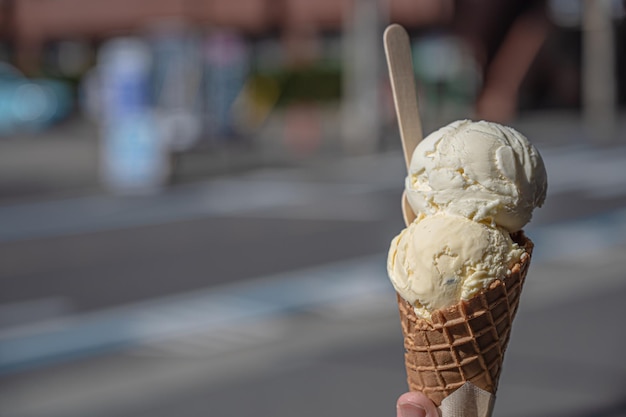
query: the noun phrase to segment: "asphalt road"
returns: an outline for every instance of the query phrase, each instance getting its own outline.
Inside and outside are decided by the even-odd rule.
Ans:
[[[35,203],[13,203],[0,206],[0,313],[0,416],[172,416],[393,415],[395,398],[405,390],[400,336],[393,296],[384,274],[384,259],[389,240],[401,229],[399,199],[403,166],[399,153],[335,160],[299,169],[265,170],[177,187],[161,195],[127,198],[98,195]],[[626,218],[625,148],[592,149],[573,146],[542,150],[549,170],[551,196],[527,230],[537,249],[501,382],[495,415],[626,416],[626,368],[619,358],[626,339],[620,322],[625,315],[626,282],[623,278]],[[207,319],[225,317],[221,323]]]

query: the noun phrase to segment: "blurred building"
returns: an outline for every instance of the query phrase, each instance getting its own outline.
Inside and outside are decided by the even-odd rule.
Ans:
[[[589,108],[604,116],[612,112],[605,109],[626,103],[625,4],[623,0],[521,0],[505,2],[492,0],[110,0],[0,0],[0,59],[7,58],[28,76],[40,75],[68,79],[77,84],[96,62],[96,52],[108,39],[132,35],[152,42],[164,30],[185,44],[187,35],[198,38],[196,49],[204,51],[204,41],[219,32],[235,33],[248,48],[248,72],[245,77],[244,100],[237,101],[236,93],[212,90],[212,99],[224,96],[223,106],[236,107],[248,124],[240,130],[253,131],[274,106],[286,108],[293,102],[339,102],[350,110],[342,115],[349,127],[362,126],[360,131],[342,131],[342,135],[360,138],[376,130],[366,124],[391,125],[393,117],[383,65],[381,34],[387,22],[400,23],[408,29],[414,45],[414,64],[425,106],[421,109],[425,119],[437,125],[459,117],[474,117],[506,123],[520,110]],[[604,30],[586,30],[583,17],[597,8]],[[216,72],[207,72],[201,76],[208,85],[222,85]],[[182,51],[154,41],[157,62],[163,50]],[[590,92],[603,99],[607,104],[597,107]],[[370,114],[381,114],[385,120],[371,121]],[[375,108],[374,101],[384,102],[387,109]],[[231,128],[207,130],[230,134]],[[164,52],[163,68],[168,67],[170,59]],[[365,116],[360,118],[352,114],[360,108]],[[368,88],[373,97],[361,97]],[[195,103],[186,102],[187,107],[198,107]],[[189,68],[198,68],[190,59]],[[207,67],[217,67],[208,59]]]
[[[341,28],[343,18],[360,0],[209,0],[205,1],[173,0],[58,0],[52,1],[30,0],[4,0],[0,18],[11,23],[1,36],[13,43],[16,60],[22,69],[31,70],[35,67],[46,42],[56,40],[82,38],[97,40],[113,36],[137,32],[163,20],[180,20],[192,25],[235,28],[248,35],[260,35],[281,30],[292,31],[308,30],[319,31],[335,31]],[[450,12],[449,2],[436,0],[388,0],[387,13],[393,21],[409,26],[436,23]]]

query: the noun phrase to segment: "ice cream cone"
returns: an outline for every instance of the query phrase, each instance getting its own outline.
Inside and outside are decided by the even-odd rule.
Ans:
[[[469,300],[460,302],[453,306],[432,312],[432,322],[418,317],[410,304],[398,295],[398,302],[404,339],[405,357],[408,384],[411,391],[421,391],[439,406],[443,399],[468,382],[495,395],[506,348],[509,340],[513,320],[517,310],[524,281],[530,262],[533,243],[521,231],[511,236],[528,254],[511,269],[511,274],[500,280],[496,280],[488,287]]]

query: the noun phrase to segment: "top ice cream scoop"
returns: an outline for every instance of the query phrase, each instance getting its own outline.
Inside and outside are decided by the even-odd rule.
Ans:
[[[521,134],[512,128],[485,121],[475,122],[464,120],[454,122],[432,133],[421,142],[414,151],[405,185],[408,200],[415,213],[430,215],[441,212],[457,215],[479,222],[489,222],[512,232],[518,231],[530,221],[534,208],[541,206],[545,200],[547,188],[547,175],[542,158],[534,146]]]

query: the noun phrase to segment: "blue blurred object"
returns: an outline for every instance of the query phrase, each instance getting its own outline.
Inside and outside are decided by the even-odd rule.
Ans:
[[[158,191],[167,179],[169,173],[166,150],[151,107],[149,78],[152,59],[148,46],[139,38],[128,37],[109,40],[100,51],[98,63],[101,72],[102,100],[103,105],[102,110],[101,124],[103,143],[101,150],[102,166],[102,178],[110,189],[118,193],[141,193]]]
[[[26,131],[36,131],[41,130],[62,119],[71,111],[73,99],[72,90],[68,84],[57,80],[39,78],[35,79],[27,78],[14,67],[4,62],[0,62],[0,135],[8,135]]]

